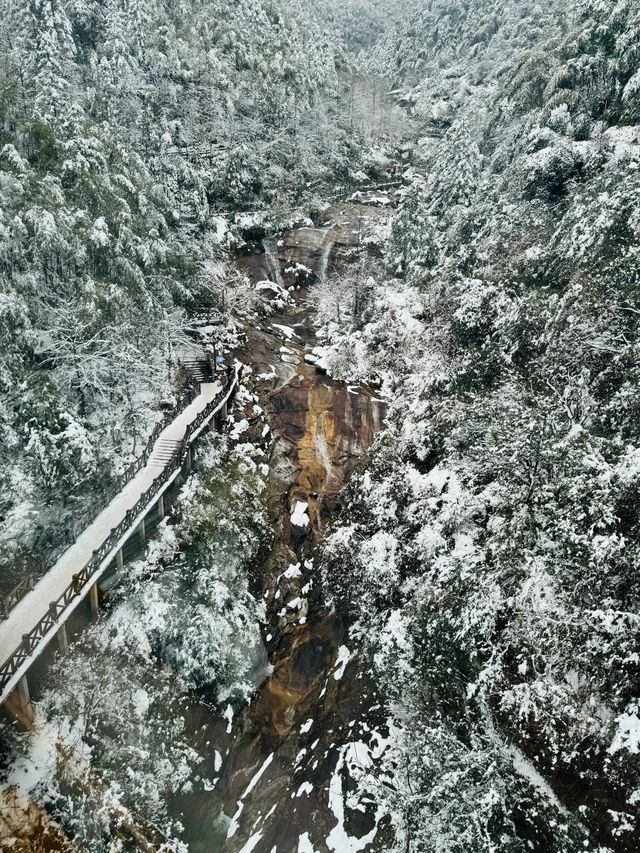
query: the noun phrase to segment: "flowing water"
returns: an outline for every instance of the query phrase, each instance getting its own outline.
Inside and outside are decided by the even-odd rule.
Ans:
[[[323,250],[317,272],[318,280],[322,282],[326,281],[329,265],[334,244],[334,242],[331,231],[329,231],[325,239],[325,246]]]
[[[268,272],[268,279],[279,285],[280,287],[284,287],[284,284],[281,272],[280,264],[277,253],[277,248],[274,240],[270,239],[264,239],[263,244],[265,265]]]

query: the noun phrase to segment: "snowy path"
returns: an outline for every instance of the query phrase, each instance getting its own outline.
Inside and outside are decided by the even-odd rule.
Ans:
[[[35,626],[47,611],[51,602],[57,600],[72,582],[74,576],[90,559],[94,551],[106,541],[113,528],[123,521],[127,513],[150,486],[163,468],[169,464],[167,449],[174,447],[183,439],[189,426],[222,389],[222,384],[215,382],[201,384],[201,392],[159,436],[147,463],[95,519],[25,597],[12,609],[8,617],[0,623],[0,663],[4,663],[21,643],[23,634]],[[69,605],[53,630],[42,639],[28,661],[23,664],[4,687],[0,696],[0,703],[5,700],[20,678],[78,604],[88,594],[91,584],[87,584],[78,597]],[[140,514],[112,551],[105,557],[95,575],[97,579],[113,559],[117,551],[148,512],[148,506]],[[235,383],[231,383],[228,394],[220,402],[193,437],[200,433],[233,391]],[[170,477],[149,503],[150,507],[173,482]]]

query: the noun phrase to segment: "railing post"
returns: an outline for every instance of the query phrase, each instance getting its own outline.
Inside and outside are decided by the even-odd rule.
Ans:
[[[75,594],[79,594],[82,586],[80,581],[80,577],[77,573],[72,575],[73,590]]]
[[[28,682],[26,674],[21,677],[16,688],[16,695],[18,702],[18,718],[23,725],[27,728],[32,728],[35,721],[35,714],[31,700]]]
[[[66,627],[66,623],[62,623],[60,627],[57,632],[57,637],[58,645],[60,653],[65,654],[68,650],[69,645],[67,631]]]
[[[89,596],[90,611],[92,617],[96,617],[99,611],[99,596],[98,583],[96,582],[90,587]]]
[[[17,689],[19,697],[21,701],[25,706],[31,704],[30,694],[28,682],[26,674],[22,676],[17,685]]]
[[[25,729],[30,730],[34,727],[35,719],[35,712],[31,701],[29,687],[26,674],[21,677],[16,686],[9,694],[5,701],[4,706],[10,715],[14,717]]]

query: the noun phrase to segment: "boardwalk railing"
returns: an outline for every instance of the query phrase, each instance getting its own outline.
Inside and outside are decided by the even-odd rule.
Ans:
[[[164,414],[162,418],[154,427],[140,456],[131,463],[124,472],[120,475],[102,492],[100,501],[89,510],[75,519],[73,526],[73,536],[71,541],[75,541],[75,536],[79,531],[88,527],[110,502],[136,475],[147,463],[158,437],[171,422],[194,401],[198,394],[198,390],[191,388],[178,402],[175,406]],[[6,618],[11,610],[35,585],[38,581],[68,548],[71,542],[67,541],[49,553],[50,566],[38,572],[31,572],[21,580],[17,586],[0,601],[0,619]],[[226,387],[220,392],[224,395]]]
[[[28,573],[16,586],[13,590],[4,597],[2,604],[2,610],[0,613],[0,618],[5,617],[8,613],[34,586],[36,579],[35,573]]]
[[[95,582],[94,576],[104,561],[131,527],[136,519],[159,493],[173,474],[183,463],[194,435],[202,425],[231,394],[239,379],[239,373],[236,372],[217,395],[206,406],[189,425],[182,440],[175,453],[150,486],[139,498],[134,506],[128,510],[122,521],[110,531],[109,535],[99,548],[93,551],[91,558],[77,573],[73,574],[71,582],[56,601],[51,602],[47,611],[34,627],[27,633],[23,634],[21,643],[9,657],[0,666],[0,693],[3,692],[8,683],[23,664],[27,661],[39,644],[55,626],[70,605],[80,594],[90,581]],[[144,453],[132,468],[137,465],[137,471],[143,466],[141,459],[148,460],[150,451],[153,445],[150,438]],[[128,483],[133,476],[128,470],[122,479],[123,484]],[[157,437],[162,430],[158,430]]]

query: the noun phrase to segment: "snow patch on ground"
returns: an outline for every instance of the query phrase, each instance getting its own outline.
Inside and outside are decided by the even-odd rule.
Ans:
[[[265,760],[259,769],[250,781],[241,798],[243,799],[250,794],[257,784],[262,776],[273,760],[274,755],[272,752]]]
[[[272,323],[272,327],[279,331],[289,340],[293,339],[298,337],[294,329],[288,326],[276,323]]]
[[[630,752],[636,754],[640,751],[640,719],[637,714],[632,712],[622,714],[616,718],[618,728],[613,740],[608,750],[609,754],[614,754],[620,750],[625,749]]]
[[[56,745],[59,734],[52,725],[47,724],[37,727],[29,736],[30,740],[29,751],[25,756],[20,756],[13,764],[8,775],[7,781],[10,786],[15,786],[26,791],[32,791],[38,784],[54,775],[57,767],[58,756]]]
[[[349,835],[344,827],[345,815],[345,796],[343,790],[343,780],[342,776],[346,758],[349,754],[349,763],[353,762],[352,750],[353,744],[348,744],[342,750],[329,784],[329,806],[337,822],[327,837],[326,842],[328,848],[335,853],[356,853],[367,848],[376,836],[378,826],[377,821],[371,831],[361,838],[357,838]],[[363,744],[365,752],[368,761],[368,749]]]
[[[228,734],[231,732],[232,728],[234,714],[233,707],[229,704],[228,704],[222,716],[227,720],[227,726],[226,733]]]
[[[239,826],[239,819],[244,807],[244,800],[252,791],[258,783],[264,773],[273,760],[273,753],[271,753],[256,772],[250,781],[237,803],[237,809],[230,822],[227,833],[227,839],[234,836]],[[251,847],[249,850],[254,849]]]
[[[291,523],[296,526],[301,527],[308,527],[310,520],[306,511],[308,507],[308,502],[301,501],[297,501],[294,509],[291,515]]]
[[[300,569],[300,563],[296,564],[290,564],[286,570],[284,571],[283,576],[288,579],[291,579],[302,576],[302,573]]]
[[[336,681],[340,680],[343,676],[347,665],[352,656],[352,654],[345,645],[339,647],[335,665],[334,678]]]
[[[306,832],[299,837],[298,846],[298,853],[315,853],[314,848],[309,838],[308,832]]]
[[[262,373],[256,375],[256,380],[268,380],[275,379],[277,375],[275,368],[271,365],[271,371]]]
[[[306,353],[304,357],[305,362],[323,371],[328,372],[329,367],[328,364],[328,359],[329,347],[314,347],[310,353]]]
[[[229,435],[232,440],[238,440],[243,433],[249,429],[249,423],[247,419],[243,419],[235,423]]]
[[[258,832],[252,835],[238,853],[251,853],[257,845],[262,837],[262,832]]]

